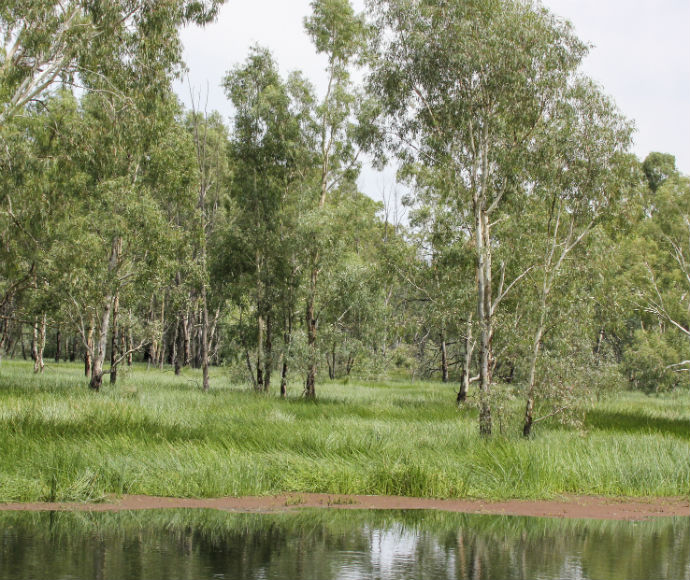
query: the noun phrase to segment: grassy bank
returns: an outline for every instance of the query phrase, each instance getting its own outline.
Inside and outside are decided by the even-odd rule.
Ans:
[[[230,387],[219,373],[213,380],[211,393],[203,394],[198,387],[199,377],[191,371],[179,378],[166,371],[135,369],[116,387],[105,386],[102,393],[90,393],[77,365],[52,365],[42,377],[35,377],[25,362],[5,361],[0,368],[0,501],[71,500],[96,501],[111,493],[201,497],[269,494],[283,491],[403,495],[428,497],[547,498],[560,494],[597,494],[610,496],[685,495],[690,492],[690,397],[687,392],[660,396],[626,393],[603,402],[587,413],[584,428],[577,429],[541,423],[534,439],[525,441],[512,431],[486,441],[478,438],[475,411],[454,407],[453,387],[432,383],[320,385],[318,403],[257,395],[240,386]]]

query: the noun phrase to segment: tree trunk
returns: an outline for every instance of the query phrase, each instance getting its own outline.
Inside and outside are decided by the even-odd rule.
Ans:
[[[346,364],[346,376],[348,376],[349,377],[353,368],[356,356],[355,354],[349,353],[348,356]]]
[[[471,313],[467,321],[465,339],[465,354],[461,380],[461,385],[456,399],[459,404],[465,401],[469,390],[469,386],[471,382],[471,368],[474,349],[473,331],[472,322],[473,317]]]
[[[92,368],[94,347],[93,342],[95,321],[93,313],[90,319],[85,348],[85,354],[84,358],[85,364],[85,376],[90,378]]]
[[[269,311],[266,318],[266,334],[264,368],[265,368],[264,375],[264,392],[268,393],[270,390],[270,385],[273,365],[272,334],[272,318]]]
[[[204,392],[208,392],[209,388],[209,364],[208,341],[209,321],[208,317],[207,294],[206,284],[205,281],[202,285],[202,294],[201,298],[202,304],[202,323],[201,332],[200,353],[202,372],[202,388]]]
[[[218,357],[217,355],[219,342],[218,323],[220,315],[220,306],[215,311],[212,323],[210,325],[208,344],[209,358],[213,357],[216,365],[218,364]]]
[[[133,333],[131,321],[132,321],[132,314],[131,309],[128,312],[128,319],[129,323],[127,326],[127,347],[124,351],[128,353],[127,356],[127,366],[131,367],[133,363],[133,354],[134,350],[133,337]]]
[[[61,355],[62,335],[60,326],[58,326],[56,334],[56,344],[55,361],[58,365],[59,364]]]
[[[441,359],[442,381],[443,383],[447,383],[449,379],[448,361],[447,352],[447,348],[445,336],[442,332],[441,337]]]
[[[311,286],[308,298],[306,314],[308,346],[308,366],[304,392],[304,397],[310,399],[315,399],[315,381],[317,370],[316,343],[317,339],[317,324],[315,310],[316,291],[318,276],[318,270],[316,266],[313,266],[311,276]]]
[[[479,430],[482,437],[491,435],[492,427],[491,404],[490,400],[492,379],[491,375],[492,351],[492,288],[491,255],[489,226],[489,219],[485,206],[485,199],[482,195],[481,199],[475,200],[475,221],[477,261],[478,321],[480,332],[480,366],[479,370],[480,384],[479,401],[480,405],[479,420]]]
[[[251,361],[251,356],[248,349],[245,347],[245,360],[248,371],[249,376],[253,386],[255,390],[259,390],[256,382],[256,378],[253,367]]]
[[[287,316],[286,330],[283,335],[284,345],[284,349],[282,369],[281,375],[280,394],[281,398],[287,398],[288,359],[290,355],[290,351],[292,336],[292,311],[290,311]]]
[[[31,348],[30,350],[31,354],[31,358],[34,362],[34,372],[37,372],[36,364],[37,358],[38,333],[38,319],[34,317],[34,321],[32,327],[32,335]]]
[[[103,367],[106,354],[108,333],[113,299],[112,295],[109,291],[103,299],[101,321],[94,353],[89,386],[92,390],[98,391],[101,387],[103,374],[104,374]]]
[[[546,322],[546,310],[548,297],[550,290],[550,286],[547,281],[545,273],[545,277],[540,304],[540,315],[539,322],[534,335],[530,360],[529,382],[528,383],[527,398],[523,428],[523,436],[528,437],[531,433],[534,420],[533,414],[534,408],[534,395],[536,383],[536,368]]]
[[[119,293],[116,293],[113,302],[111,345],[110,384],[115,385],[117,381],[117,357],[119,353]]]
[[[44,352],[46,340],[46,334],[47,318],[46,313],[42,313],[40,324],[37,318],[34,323],[32,349],[32,358],[34,358],[34,373],[42,374],[45,366],[44,361]]]
[[[190,336],[191,358],[191,366],[196,369],[201,368],[200,343],[200,335],[197,317],[198,313],[196,308],[190,312]]]
[[[280,390],[280,394],[281,398],[287,398],[287,385],[288,365],[287,358],[284,354],[283,359],[281,377]]]
[[[264,383],[264,319],[260,312],[257,317],[257,350],[256,373],[256,381],[255,386],[257,390],[263,392],[265,387]]]
[[[94,355],[89,386],[92,390],[98,391],[102,385],[103,369],[107,347],[107,343],[114,293],[111,289],[108,289],[103,299],[100,326]],[[122,249],[122,238],[116,237],[113,242],[109,263],[108,270],[111,275],[114,273],[117,267]]]
[[[334,341],[332,344],[330,356],[326,356],[328,365],[329,377],[332,380],[334,380],[336,375],[336,345]]]
[[[179,377],[181,370],[179,359],[179,355],[180,329],[180,317],[179,312],[176,317],[174,331],[172,340],[171,345],[171,355],[170,362],[174,369],[174,374]]]
[[[163,370],[165,361],[166,350],[165,329],[166,325],[165,322],[165,318],[166,310],[165,312],[166,299],[165,294],[163,294],[161,304],[161,326],[160,345],[159,352],[158,365],[159,369]]]
[[[191,347],[192,341],[191,341],[190,318],[191,314],[189,305],[188,303],[186,312],[183,318],[182,326],[183,334],[183,351],[184,355],[183,362],[183,366],[186,367],[190,365],[192,360],[191,355]]]
[[[7,325],[6,321],[2,320],[4,321],[0,321],[0,324],[2,324],[2,331],[0,334],[0,364],[2,363],[3,349],[5,348],[6,344],[7,336],[6,329]]]
[[[530,367],[526,406],[523,427],[523,437],[530,437],[533,422],[534,400],[534,393],[536,377],[536,365],[542,337],[543,327],[540,325],[535,335],[533,345],[533,350],[530,359]]]
[[[255,253],[256,294],[257,330],[257,350],[256,373],[256,381],[255,386],[258,391],[265,391],[264,373],[265,365],[264,343],[265,339],[265,326],[263,296],[262,263],[262,257],[258,248]]]

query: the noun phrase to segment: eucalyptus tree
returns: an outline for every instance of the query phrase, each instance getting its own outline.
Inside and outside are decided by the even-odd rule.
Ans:
[[[637,328],[625,357],[625,367],[629,370],[632,385],[649,390],[661,390],[688,383],[681,373],[690,373],[690,276],[690,180],[673,169],[665,179],[650,185],[648,215],[640,224],[635,234],[625,241],[625,253],[629,270],[627,281],[637,314]]]
[[[387,275],[386,269],[388,265],[382,255],[381,248],[384,226],[377,214],[381,205],[353,188],[349,191],[342,188],[331,196],[338,209],[332,216],[330,234],[333,239],[333,245],[322,270],[318,317],[320,326],[318,345],[320,353],[325,356],[331,380],[343,375],[349,376],[356,365],[379,369],[386,363],[385,359],[388,348],[389,333],[386,327],[392,306],[384,282]]]
[[[167,61],[181,61],[181,46],[177,32],[180,26],[191,23],[204,24],[213,19],[224,0],[175,0],[171,2],[136,0],[87,1],[83,0],[5,0],[0,7],[0,127],[8,122],[31,102],[42,98],[53,88],[66,83],[78,85],[85,82],[90,85],[94,76],[106,82],[101,90],[111,92],[119,90],[116,82],[110,83],[116,70],[112,65],[130,58],[136,45],[146,45],[146,50],[157,58],[164,53]]]
[[[135,108],[116,108],[100,93],[88,93],[81,100],[78,119],[73,119],[69,126],[61,127],[56,134],[62,148],[68,149],[77,174],[69,218],[62,223],[62,244],[54,249],[54,260],[61,267],[56,270],[53,283],[55,292],[60,292],[69,306],[68,311],[72,321],[82,339],[90,363],[90,387],[97,390],[101,386],[111,324],[117,324],[117,318],[113,319],[114,310],[121,305],[130,308],[160,287],[166,276],[165,257],[175,245],[170,241],[177,231],[170,229],[160,199],[166,196],[163,186],[156,188],[146,179],[153,151],[145,141],[153,135],[138,130],[141,111]],[[163,116],[149,118],[148,130],[160,137],[168,123]],[[129,345],[128,350],[137,350],[141,345]],[[127,355],[126,351],[119,354],[120,360]],[[142,336],[142,345],[149,336]]]
[[[83,211],[85,215],[74,218],[86,229],[75,245],[89,237],[91,242],[82,247],[87,257],[76,262],[77,269],[94,258],[99,264],[107,263],[108,278],[98,307],[92,305],[90,314],[76,313],[89,358],[96,359],[90,369],[92,387],[98,388],[101,382],[111,311],[117,311],[119,285],[116,280],[127,244],[123,233],[127,228],[117,217],[125,218],[130,210],[152,200],[145,194],[137,198],[136,193],[150,157],[146,152],[160,136],[161,130],[171,119],[170,80],[180,71],[182,49],[178,32],[180,26],[192,22],[202,24],[214,18],[220,0],[159,2],[133,1],[100,2],[35,0],[31,2],[10,1],[3,4],[0,10],[0,126],[4,134],[28,104],[47,97],[55,86],[79,86],[85,92],[83,108],[85,139],[72,142],[70,155],[82,164],[80,172],[84,180],[80,188],[84,197],[72,208]],[[92,279],[100,282],[97,265],[93,262]],[[98,245],[103,241],[109,249],[102,256]],[[99,333],[95,342],[90,338],[96,326]],[[13,279],[7,286],[14,289],[19,281]],[[145,212],[155,221],[157,212]],[[102,240],[106,230],[111,239]]]
[[[199,311],[199,360],[202,371],[202,390],[209,391],[209,353],[215,327],[220,315],[220,304],[216,309],[216,313],[212,320],[209,315],[210,295],[210,266],[209,247],[216,227],[226,227],[226,219],[228,190],[230,183],[230,165],[228,155],[228,131],[219,115],[195,110],[186,117],[190,140],[193,147],[195,164],[191,173],[193,177],[192,184],[196,186],[196,208],[189,214],[193,215],[193,223],[188,224],[191,246],[191,268],[180,263],[180,270],[186,270],[188,279],[198,299]],[[189,343],[189,316],[180,314],[176,329],[177,336],[186,336],[185,343]],[[178,211],[177,220],[183,220],[184,211]],[[181,277],[178,271],[178,282]],[[174,343],[173,349],[178,350]]]
[[[412,306],[411,311],[417,313],[420,329],[420,356],[424,351],[424,345],[429,339],[438,346],[441,367],[437,367],[438,356],[434,356],[433,371],[440,369],[442,382],[450,381],[450,367],[459,365],[461,369],[460,387],[457,396],[458,403],[465,400],[472,377],[474,346],[474,312],[472,296],[474,270],[471,232],[466,226],[462,213],[457,211],[457,203],[452,191],[447,186],[445,172],[419,164],[407,164],[398,176],[409,183],[412,193],[403,199],[403,203],[410,207],[410,236],[418,258],[399,270],[405,282],[410,286],[412,296],[408,298]],[[455,360],[451,360],[450,346],[457,344]]]
[[[244,288],[254,296],[252,310],[256,323],[252,338],[256,348],[256,369],[251,371],[256,390],[265,391],[269,390],[274,358],[273,338],[283,326],[286,351],[290,340],[293,317],[296,283],[300,279],[301,253],[297,239],[300,218],[303,214],[305,193],[313,181],[315,158],[312,137],[315,131],[310,114],[313,106],[313,89],[297,74],[291,75],[287,82],[283,80],[269,51],[254,46],[245,62],[228,73],[224,81],[225,89],[235,108],[234,123],[230,152],[234,168],[231,189],[232,199],[237,216],[226,236],[226,250],[233,258],[227,269],[236,286]],[[240,329],[249,367],[249,337],[246,329]],[[286,371],[287,357],[284,351],[284,376]],[[238,295],[237,300],[241,305],[245,298]]]
[[[308,356],[304,394],[305,398],[316,398],[315,388],[318,350],[317,344],[319,276],[323,266],[324,253],[332,249],[333,237],[329,235],[328,215],[333,209],[330,198],[341,187],[349,188],[354,182],[359,172],[359,150],[355,144],[356,118],[360,104],[353,88],[350,70],[364,49],[369,33],[362,16],[356,14],[349,0],[315,0],[311,2],[312,15],[305,20],[305,27],[318,52],[327,58],[327,86],[325,96],[314,108],[314,120],[316,132],[314,136],[316,180],[313,185],[312,215],[307,216],[307,224],[311,227],[305,238],[309,246],[306,268],[309,274],[305,317],[307,330]]]
[[[530,243],[536,250],[534,268],[530,275],[538,285],[533,307],[533,333],[530,350],[523,435],[529,436],[535,421],[534,410],[538,386],[537,368],[545,333],[559,324],[573,324],[567,320],[570,309],[563,302],[574,304],[583,299],[569,292],[575,285],[572,280],[564,285],[563,280],[577,274],[576,260],[588,259],[586,255],[577,256],[577,249],[586,244],[593,229],[604,219],[610,218],[620,200],[624,201],[631,184],[626,181],[625,154],[630,143],[632,125],[623,118],[614,105],[592,82],[585,79],[577,79],[559,102],[553,103],[539,148],[531,151],[536,162],[534,185],[529,196],[528,221],[536,220],[541,223],[531,223]],[[549,415],[561,412],[564,408],[557,400]]]
[[[45,108],[31,107],[24,116],[15,118],[11,125],[4,128],[4,146],[0,155],[0,181],[3,195],[0,199],[0,222],[2,226],[2,236],[0,268],[0,306],[5,326],[15,323],[33,326],[37,340],[33,341],[34,345],[44,343],[47,324],[59,316],[60,301],[53,296],[50,286],[57,265],[53,253],[54,247],[62,242],[63,231],[62,224],[70,218],[72,197],[80,181],[79,172],[69,150],[62,147],[58,134],[62,126],[74,124],[79,120],[78,105],[69,93],[56,95]],[[36,349],[33,356],[40,371],[42,349]],[[3,332],[3,343],[7,338]]]
[[[476,282],[480,391],[480,433],[491,434],[492,346],[495,314],[507,290],[513,286],[518,277],[496,290],[492,254],[496,245],[492,227],[504,216],[506,200],[524,195],[529,189],[529,148],[538,134],[535,130],[548,121],[549,105],[559,99],[587,49],[574,35],[569,25],[551,15],[539,5],[518,0],[492,1],[438,2],[427,0],[373,0],[369,2],[378,31],[378,52],[369,80],[370,89],[379,97],[392,147],[407,162],[413,161],[441,169],[447,174],[447,187],[455,192],[458,206],[472,235],[476,260]]]

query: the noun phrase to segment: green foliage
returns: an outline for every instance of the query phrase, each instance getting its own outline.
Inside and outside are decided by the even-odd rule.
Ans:
[[[645,159],[642,165],[642,168],[650,190],[655,193],[664,182],[671,177],[679,175],[676,169],[675,157],[667,153],[651,152]]]
[[[688,375],[677,368],[673,368],[674,364],[681,360],[682,355],[664,336],[661,332],[638,330],[634,335],[632,343],[624,354],[623,368],[633,387],[646,391],[659,392],[670,390],[687,384]]]

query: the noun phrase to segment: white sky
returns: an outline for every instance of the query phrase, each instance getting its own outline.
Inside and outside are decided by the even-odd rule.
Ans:
[[[690,175],[690,0],[543,0],[544,4],[556,14],[571,20],[579,37],[594,46],[582,69],[603,87],[627,117],[634,120],[637,128],[634,151],[642,159],[651,151],[669,152],[676,156],[678,169]],[[182,34],[190,83],[196,95],[202,94],[202,109],[207,98],[208,110],[217,110],[228,119],[232,111],[220,85],[225,72],[245,60],[250,46],[255,43],[268,47],[273,53],[284,75],[299,68],[318,88],[325,83],[324,62],[315,52],[303,29],[303,19],[310,13],[309,0],[228,0],[216,22],[203,29],[188,28]],[[371,196],[380,200],[382,189],[392,187],[392,173],[377,177],[372,171],[365,171],[359,186]],[[177,90],[184,102],[190,104],[190,89],[186,83],[178,85]],[[353,0],[355,8],[362,9],[363,0]]]

